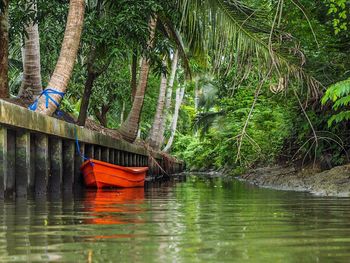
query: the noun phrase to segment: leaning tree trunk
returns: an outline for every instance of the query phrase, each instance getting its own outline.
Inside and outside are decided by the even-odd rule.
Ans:
[[[84,20],[85,4],[85,0],[70,0],[69,10],[64,38],[62,43],[61,52],[53,74],[49,82],[47,89],[53,89],[57,91],[65,93],[71,76],[77,55],[79,47],[83,25]],[[39,98],[38,104],[37,111],[47,115],[52,115],[56,111],[57,107],[54,103],[50,102],[47,108],[45,104],[46,98],[44,95]],[[62,98],[60,95],[54,94],[49,94],[55,101],[59,103]]]
[[[120,123],[123,123],[124,121],[125,107],[126,109],[125,101],[123,101],[122,106],[121,112],[120,115]]]
[[[137,50],[135,50],[132,56],[131,73],[131,98],[133,102],[136,93],[137,87],[137,54]]]
[[[19,98],[28,100],[33,101],[36,97],[40,95],[42,91],[41,66],[40,61],[40,47],[38,25],[35,21],[31,21],[25,29],[26,30],[26,34],[24,42],[24,46],[22,50],[23,70],[23,77],[21,86],[18,95]],[[36,13],[37,9],[36,1],[32,5],[28,3],[29,7]]]
[[[77,123],[80,126],[85,126],[89,104],[90,99],[92,92],[93,85],[95,81],[98,76],[98,73],[94,70],[94,66],[96,59],[96,49],[97,48],[92,45],[88,56],[87,67],[87,77],[85,82],[84,91],[79,112]]]
[[[139,127],[140,117],[142,110],[146,88],[147,87],[148,77],[150,66],[150,62],[148,57],[143,56],[141,65],[140,74],[139,84],[137,89],[131,110],[125,122],[121,126],[119,130],[120,133],[125,140],[129,142],[134,142],[136,138]],[[148,52],[152,49],[154,45],[155,33],[157,21],[157,17],[155,16],[150,19],[149,24],[149,29],[150,35],[147,46]]]
[[[165,105],[165,109],[161,117],[160,125],[160,129],[158,139],[160,146],[162,146],[164,141],[164,135],[166,124],[167,116],[169,112],[171,106],[172,94],[174,83],[175,78],[178,64],[179,53],[178,50],[176,50],[172,61],[172,65],[171,72],[168,85],[166,102]]]
[[[8,71],[9,39],[9,4],[9,0],[1,0],[3,5],[2,8],[0,12],[0,98],[8,98],[9,96],[8,77]]]
[[[85,126],[85,123],[87,118],[87,114],[88,108],[93,86],[93,84],[97,76],[95,73],[89,70],[88,71],[88,75],[85,83],[84,92],[82,99],[77,124],[80,126]]]
[[[95,115],[98,120],[103,127],[107,127],[108,121],[107,117],[107,113],[108,113],[111,107],[110,103],[109,105],[102,105],[101,107],[101,111],[95,110]],[[112,103],[112,102],[113,101],[109,102]]]
[[[161,145],[159,141],[159,134],[161,126],[161,120],[163,115],[165,103],[165,99],[167,86],[167,78],[165,73],[162,73],[161,76],[160,90],[158,100],[157,107],[153,123],[150,132],[148,140],[149,145],[155,150],[160,150]],[[163,66],[167,65],[166,64],[165,57],[163,61]]]
[[[182,102],[184,96],[185,88],[180,88],[182,89],[177,89],[176,94],[176,101],[174,113],[171,126],[171,135],[168,141],[166,147],[162,150],[165,152],[169,152],[170,150],[175,136],[177,125],[178,120],[179,112]]]

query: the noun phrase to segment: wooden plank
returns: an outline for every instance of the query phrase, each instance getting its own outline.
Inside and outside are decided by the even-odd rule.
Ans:
[[[76,136],[79,138],[79,141],[90,144],[97,144],[101,146],[107,147],[140,154],[147,154],[146,150],[142,147],[127,142],[123,140],[114,138],[91,130],[44,115],[10,103],[0,100],[0,123],[5,125],[37,132],[60,137],[63,139],[75,140]]]
[[[49,177],[49,171],[50,167],[49,160],[49,140],[47,135],[40,134],[36,134],[35,137],[35,194],[40,195],[42,195],[47,193]],[[30,182],[29,185],[31,184]]]
[[[1,126],[0,127],[0,199],[3,199],[4,197],[5,183],[7,179],[7,172],[8,168],[7,157],[7,148],[8,150],[7,143],[8,142],[7,135],[7,130],[5,127]]]
[[[62,180],[63,186],[63,191],[68,192],[72,192],[74,173],[74,158],[75,154],[74,152],[75,150],[74,141],[63,141],[63,176]]]
[[[57,193],[61,192],[62,187],[63,167],[63,147],[62,140],[59,138],[51,138],[49,142],[50,152],[50,167],[51,167],[50,171],[51,171],[49,179],[49,192],[52,193]]]
[[[15,173],[15,180],[16,192],[16,196],[27,196],[27,189],[29,184],[31,167],[30,158],[30,133],[26,132],[18,131],[16,134],[16,150]]]

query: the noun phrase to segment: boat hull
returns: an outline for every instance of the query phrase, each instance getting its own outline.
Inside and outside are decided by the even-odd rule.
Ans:
[[[143,187],[144,185],[145,178],[148,167],[126,167],[115,165],[108,163],[92,159],[90,159],[82,164],[81,168],[86,186],[91,187],[99,188],[112,187],[124,188],[131,187]]]

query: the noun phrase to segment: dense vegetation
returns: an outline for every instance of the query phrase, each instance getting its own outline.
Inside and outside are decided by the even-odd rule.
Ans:
[[[153,149],[166,151],[184,160],[190,169],[228,168],[238,173],[249,167],[274,163],[319,164],[325,168],[348,162],[347,152],[350,146],[348,122],[350,118],[350,48],[349,19],[350,1],[344,0],[262,0],[215,0],[172,1],[144,0],[73,0],[69,1],[19,0],[0,0],[0,97],[27,105],[32,104],[45,88],[62,92],[49,94],[55,101],[60,102],[60,109],[71,114],[79,125],[87,125],[86,119],[90,119],[107,128],[114,129],[126,140],[133,142],[138,138],[146,141]],[[58,108],[52,101],[46,108],[45,93],[39,97],[35,110],[50,115]]]

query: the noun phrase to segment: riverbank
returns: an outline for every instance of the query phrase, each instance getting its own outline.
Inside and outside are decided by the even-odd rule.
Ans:
[[[25,197],[32,194],[39,195],[44,195],[48,193],[66,193],[84,187],[83,179],[80,168],[86,158],[92,159],[128,167],[149,167],[149,174],[156,176],[169,175],[181,172],[184,167],[183,163],[158,152],[153,152],[143,145],[130,143],[121,139],[114,138],[106,134],[95,131],[31,111],[13,104],[0,100],[0,200],[5,196],[18,196]]]
[[[325,196],[350,197],[350,165],[345,165],[343,166],[339,166],[323,172],[316,172],[311,169],[304,169],[299,171],[292,167],[282,167],[278,166],[272,167],[258,168],[238,177],[238,179],[258,186],[272,189],[294,191],[303,191],[312,193],[316,195]]]

